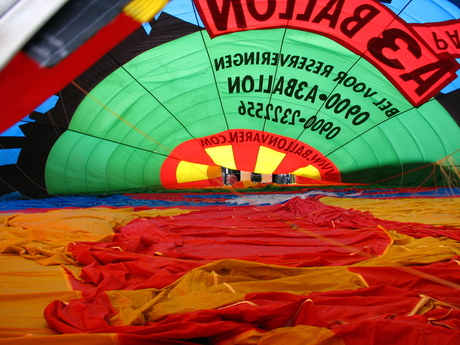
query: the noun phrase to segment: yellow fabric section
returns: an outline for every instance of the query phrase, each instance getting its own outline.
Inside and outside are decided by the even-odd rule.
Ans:
[[[193,211],[194,210],[187,210],[176,208],[170,208],[166,209],[154,209],[132,212],[132,219],[137,218],[145,218],[164,217],[173,216],[185,213],[189,213]]]
[[[298,176],[306,177],[319,180],[321,179],[321,175],[318,169],[311,165],[310,165],[296,170],[295,171],[291,173]]]
[[[65,209],[39,213],[0,214],[0,253],[14,253],[38,261],[43,265],[58,264],[74,264],[74,260],[66,255],[66,248],[69,243],[80,241],[96,241],[103,242],[111,239],[115,230],[136,218],[149,218],[159,216],[167,216],[190,212],[190,210],[182,210],[174,208],[163,210],[147,210],[135,213],[132,207],[118,209],[102,208],[74,209]]]
[[[258,173],[269,174],[273,173],[279,165],[286,155],[286,154],[272,149],[264,146],[260,146],[259,149],[257,161],[255,166],[254,171]]]
[[[257,344],[260,345],[283,345],[287,344],[292,345],[346,345],[334,332],[326,328],[303,325],[298,325],[293,327],[285,327],[272,330],[263,335]]]
[[[229,259],[215,262],[202,266],[191,271],[171,285],[161,290],[153,289],[131,291],[125,290],[107,292],[112,305],[118,314],[111,321],[111,325],[140,325],[147,321],[153,321],[160,320],[169,314],[183,313],[193,311],[225,307],[237,303],[244,302],[245,294],[253,292],[261,292],[280,291],[297,294],[305,295],[313,291],[350,290],[355,290],[366,286],[360,275],[352,273],[344,267],[324,267],[319,270],[313,267],[299,268],[271,265]]]
[[[410,236],[398,233],[395,231],[387,231],[393,240],[391,245],[387,247],[386,252],[382,255],[356,264],[356,266],[408,266],[422,264],[429,264],[448,260],[460,254],[460,242],[452,239],[444,238],[425,237],[417,239]]]
[[[128,15],[137,21],[141,23],[147,22],[151,20],[168,2],[168,0],[133,0],[127,5],[125,7],[123,11]]]
[[[204,180],[208,179],[207,171],[209,166],[201,164],[193,163],[185,161],[181,161],[178,165],[176,171],[176,179],[178,183],[183,183]]]
[[[216,343],[215,345],[287,345],[345,345],[345,343],[333,332],[327,328],[303,325],[299,325],[291,327],[285,327],[279,328],[266,332],[262,332],[254,329],[244,332],[233,337]]]
[[[57,333],[49,328],[43,316],[43,309],[55,299],[67,301],[81,297],[79,292],[71,290],[63,271],[59,266],[41,266],[34,262],[20,257],[16,255],[0,254],[0,344],[9,343],[2,340],[6,338],[15,338],[15,344],[23,344],[22,337],[27,337],[47,335],[53,335]],[[40,344],[49,344],[47,341]],[[21,336],[21,341],[16,340]]]
[[[218,178],[222,176],[222,168],[219,166],[209,166],[207,172],[207,176],[209,179],[213,179]]]
[[[255,329],[251,329],[249,330],[241,333],[235,336],[215,343],[215,345],[255,345],[259,343],[260,338],[266,333]]]
[[[0,254],[0,294],[37,293],[45,293],[57,291],[64,291],[71,290],[65,277],[62,269],[58,266],[49,266],[43,267],[34,262],[29,260],[25,260],[19,256],[11,254]]]
[[[212,147],[204,149],[206,152],[217,165],[229,168],[230,169],[237,169],[236,164],[234,159],[233,150],[231,145],[223,145],[225,146]]]
[[[329,205],[350,209],[351,208],[372,213],[374,216],[382,219],[405,222],[415,222],[439,226],[460,227],[460,198],[414,198],[392,199],[368,199],[324,197],[320,201]]]

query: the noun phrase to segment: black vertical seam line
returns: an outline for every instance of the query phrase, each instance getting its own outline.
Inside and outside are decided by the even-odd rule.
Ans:
[[[339,83],[336,83],[336,84],[333,88],[329,93],[326,99],[320,106],[314,115],[314,116],[318,115],[326,102],[332,94],[336,89],[338,87]],[[358,62],[359,61],[362,59],[362,56],[358,56],[360,57],[350,66],[346,72],[349,73]],[[300,138],[307,129],[304,128],[297,137],[297,141]]]
[[[394,115],[374,125],[361,133],[362,134],[366,133],[370,131],[393,118],[404,115],[405,113],[414,109],[414,107],[412,107],[401,112],[396,115]],[[326,157],[335,152],[344,146],[357,139],[359,136],[349,140],[345,143],[333,150],[326,155],[324,156]],[[432,100],[428,102],[435,101],[436,100]]]
[[[372,129],[376,127],[381,123],[388,121],[391,118],[388,118],[383,121],[378,123],[367,130],[363,132],[359,135],[347,141],[346,143],[342,144],[330,152],[323,155],[326,157],[353,141],[359,138],[361,134],[367,132]],[[389,27],[396,19],[406,8],[412,1],[413,0],[410,0],[401,10],[398,14],[395,14],[395,16],[380,34],[385,31],[385,29]],[[362,59],[363,59],[363,55],[359,55],[359,57],[352,65],[347,71],[347,73],[351,71],[354,66]],[[319,113],[323,106],[326,101],[324,101],[316,113],[315,116]],[[337,83],[336,85],[329,94],[328,97],[332,94],[339,84]],[[299,139],[301,135],[305,132],[306,128],[305,130],[304,128],[298,136],[297,139]],[[405,112],[414,108],[413,106],[412,108],[408,109],[400,114],[398,114],[398,116]]]
[[[283,34],[281,41],[280,48],[279,46],[278,60],[275,69],[274,77],[273,78],[273,82],[276,83],[276,78],[277,78],[280,61],[280,56],[283,49],[285,39],[289,24],[289,20],[286,24],[286,28],[285,26]],[[273,95],[273,88],[270,92],[269,97],[269,104],[271,103]],[[266,122],[270,120],[264,119],[262,131],[265,132]],[[274,83],[272,87],[276,86],[275,85]]]
[[[222,100],[218,85],[216,76],[213,67],[210,54],[204,38],[204,33],[205,29],[201,29],[203,30],[199,30],[206,53],[208,60],[210,69],[211,69],[215,87],[223,116],[227,130],[229,130],[229,127]],[[199,18],[198,15],[197,10],[194,3],[192,2],[194,12],[197,23]]]
[[[225,122],[225,127],[227,128],[227,132],[231,131],[230,130],[222,100],[218,85],[216,76],[213,67],[210,54],[204,38],[204,32],[207,28],[203,28],[199,31],[201,36],[204,47],[208,58],[209,66],[211,70],[214,82],[215,87],[220,105],[223,118]],[[191,1],[196,20],[197,20],[197,26],[199,23],[200,18],[197,11],[194,1]],[[236,169],[239,169],[236,165],[237,163],[235,159],[235,153],[233,145],[231,145],[232,152],[234,164]],[[216,165],[217,165],[212,158],[203,147],[203,150]],[[230,137],[230,133],[229,134]]]
[[[138,80],[122,65],[109,53],[107,55],[121,68],[140,86],[149,94],[167,111],[184,129],[190,136],[191,138],[195,138],[194,137],[182,123],[162,102],[158,99]]]
[[[84,137],[89,137],[106,142],[110,142],[118,145],[117,148],[121,146],[127,147],[142,151],[147,152],[151,154],[156,154],[161,155],[167,157],[166,155],[149,150],[148,150],[109,139],[92,135],[82,132],[70,129],[66,131],[76,133],[81,135],[76,142],[68,152],[72,152],[79,144]],[[91,171],[88,167],[87,163],[93,153],[99,145],[99,143],[88,152],[86,161],[79,161],[78,163],[83,167],[85,172],[84,174],[85,176],[84,183],[88,191],[88,176],[91,176],[107,189],[105,191],[110,191],[108,187],[108,180],[106,174],[107,170],[105,170],[104,175],[106,178],[100,178]],[[64,173],[65,177],[64,181],[68,180],[67,179],[67,169]],[[68,155],[66,161],[65,166],[67,166],[69,159],[70,155]],[[112,157],[115,151],[115,149],[108,158],[108,161]],[[66,182],[65,185],[67,192],[65,193],[69,193],[68,189],[68,185]]]
[[[167,157],[167,155],[163,153],[159,152],[157,152],[143,148],[137,146],[131,145],[117,141],[112,139],[108,139],[103,137],[97,136],[83,132],[72,129],[68,129],[67,132],[71,132],[86,136],[87,137],[91,137],[95,139],[104,140],[102,141],[114,143],[118,145],[127,147],[142,151],[151,153],[164,156]]]

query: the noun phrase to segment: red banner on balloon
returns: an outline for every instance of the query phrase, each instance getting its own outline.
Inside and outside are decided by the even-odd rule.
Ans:
[[[320,0],[316,1],[300,0],[296,1],[290,0],[275,1],[265,0],[195,0],[201,16],[211,37],[239,31],[279,28],[287,28],[317,33],[328,37],[366,59],[382,72],[414,106],[419,106],[435,95],[457,77],[456,72],[460,67],[449,50],[437,49],[440,45],[444,47],[448,41],[449,37],[438,35],[436,30],[429,38],[426,34],[418,35],[430,28],[420,28],[416,30],[381,3],[372,0],[354,1],[336,1]],[[436,38],[433,42],[433,34]]]

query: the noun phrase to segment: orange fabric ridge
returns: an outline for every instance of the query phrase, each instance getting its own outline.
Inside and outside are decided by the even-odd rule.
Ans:
[[[454,218],[448,226],[440,224],[455,207],[436,220],[428,221],[429,214],[436,215],[437,202],[416,199],[423,223],[397,221],[400,205],[394,205],[394,217],[376,218],[372,213],[382,212],[380,202],[315,197],[304,199],[296,197],[281,205],[265,206],[206,206],[193,211],[176,209],[153,210],[111,209],[62,210],[33,214],[4,215],[0,242],[2,266],[0,273],[2,308],[0,344],[76,344],[87,343],[100,345],[161,344],[278,344],[367,345],[436,343],[451,344],[460,342],[460,280],[459,269],[460,239]]]

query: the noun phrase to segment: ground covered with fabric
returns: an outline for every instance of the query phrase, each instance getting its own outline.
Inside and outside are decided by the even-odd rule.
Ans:
[[[0,344],[93,344],[97,345],[172,344],[352,345],[385,344],[460,344],[460,200],[455,193],[440,189],[418,190],[343,190],[301,190],[285,192],[200,194],[186,193],[110,196],[98,199],[101,203],[82,206],[82,197],[60,207],[52,203],[14,209],[8,203],[1,214],[0,241]],[[134,201],[122,206],[121,199]]]

